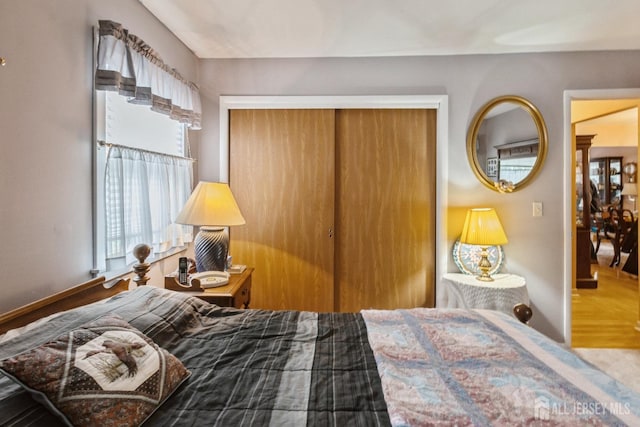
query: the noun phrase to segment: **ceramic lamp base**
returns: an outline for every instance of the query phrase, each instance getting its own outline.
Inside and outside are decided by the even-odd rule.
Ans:
[[[224,228],[214,227],[201,227],[194,241],[194,247],[196,266],[197,272],[212,271],[223,271],[225,270],[229,244],[229,236]]]

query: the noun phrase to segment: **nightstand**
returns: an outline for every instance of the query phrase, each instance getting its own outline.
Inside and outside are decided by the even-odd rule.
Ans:
[[[520,276],[512,274],[493,274],[494,281],[490,282],[479,281],[472,275],[457,273],[448,273],[443,276],[442,285],[442,297],[440,301],[444,307],[451,308],[484,309],[498,310],[513,315],[514,306],[520,303],[529,304],[529,299],[525,279]]]
[[[175,276],[165,276],[165,288],[185,293],[222,307],[249,308],[251,292],[251,276],[254,268],[247,268],[240,274],[231,274],[228,284],[214,288],[210,288],[199,291],[191,291],[182,289]]]

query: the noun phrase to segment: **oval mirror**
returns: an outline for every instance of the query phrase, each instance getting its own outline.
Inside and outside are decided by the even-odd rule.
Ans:
[[[524,98],[517,96],[509,95],[495,98],[484,105],[474,117],[467,136],[467,154],[473,171],[482,184],[496,191],[503,192],[511,192],[519,189],[530,183],[541,167],[545,158],[548,144],[546,126],[541,114],[533,104]]]

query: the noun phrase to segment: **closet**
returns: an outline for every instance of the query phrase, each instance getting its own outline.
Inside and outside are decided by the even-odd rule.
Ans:
[[[238,109],[230,111],[229,134],[230,185],[246,221],[246,225],[232,228],[230,250],[235,262],[254,266],[251,307],[256,308],[354,312],[364,308],[402,308],[433,305],[435,252],[435,185],[436,110],[416,109]]]

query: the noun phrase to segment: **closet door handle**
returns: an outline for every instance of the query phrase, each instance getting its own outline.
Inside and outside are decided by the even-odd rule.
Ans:
[[[329,238],[332,238],[333,236],[333,229],[331,228],[329,228],[328,235]]]

